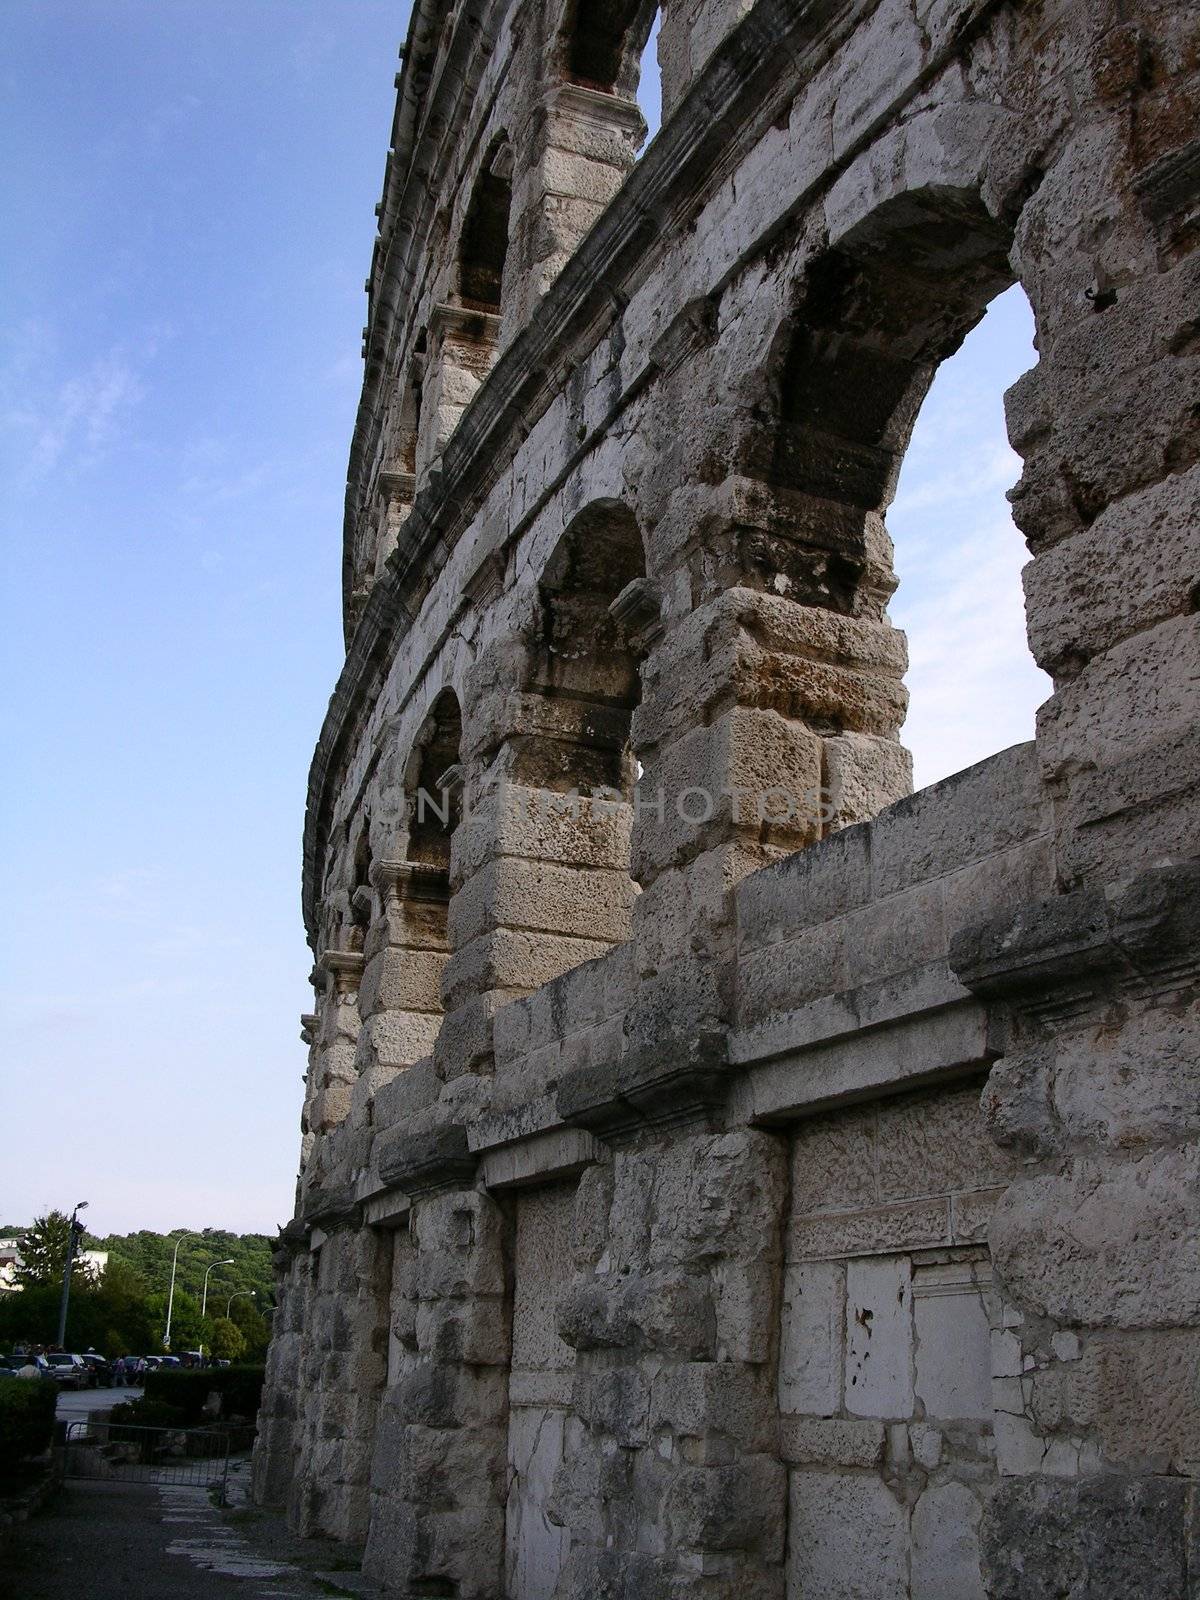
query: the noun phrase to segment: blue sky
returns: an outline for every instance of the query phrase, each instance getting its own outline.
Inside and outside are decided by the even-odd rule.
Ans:
[[[341,658],[339,602],[342,486],[361,371],[358,333],[407,5],[369,0],[38,1],[8,8],[0,89],[8,188],[0,224],[0,470],[3,474],[4,829],[8,907],[0,984],[5,1130],[0,1222],[88,1198],[95,1231],[184,1226],[271,1229],[290,1214],[304,1059],[297,1018],[312,1000],[299,906],[300,836],[308,759]],[[1046,693],[1024,651],[1017,574],[1024,556],[1001,493],[1019,470],[1004,440],[999,394],[1032,360],[1020,299],[989,314],[964,357],[940,374],[909,458],[893,522],[904,589],[893,614],[913,631],[913,737],[924,782],[1032,733],[1032,708]]]

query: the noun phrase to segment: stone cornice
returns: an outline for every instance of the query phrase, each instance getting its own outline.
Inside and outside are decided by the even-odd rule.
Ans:
[[[335,993],[342,996],[356,991],[364,968],[364,957],[362,953],[337,950],[326,950],[319,956],[318,966],[332,976]]]
[[[469,1186],[474,1179],[478,1158],[469,1148],[466,1126],[460,1123],[450,1124],[424,1132],[399,1134],[386,1141],[380,1151],[377,1162],[380,1179],[386,1187],[399,1189],[412,1199],[447,1188]]]
[[[372,884],[385,900],[444,902],[449,898],[449,877],[447,869],[420,861],[380,860],[371,867],[370,875]]]
[[[1014,912],[959,933],[951,943],[950,964],[962,984],[985,999],[1001,999],[1051,1025],[1093,1015],[1114,997],[1159,996],[1200,983],[1200,864],[1186,863],[1155,868],[1108,890],[1088,888],[1023,906]]]

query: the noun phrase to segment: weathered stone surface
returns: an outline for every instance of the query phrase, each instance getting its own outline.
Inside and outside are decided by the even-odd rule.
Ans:
[[[1074,1483],[1035,1478],[1009,1481],[996,1493],[983,1519],[982,1537],[991,1595],[1001,1600],[1099,1600],[1118,1594],[1144,1600],[1178,1600],[1189,1593],[1185,1481],[1180,1479],[1131,1480],[1101,1476]]]
[[[665,126],[642,157],[634,92],[652,6],[432,0],[413,9],[368,286],[364,392],[349,463],[344,561],[347,656],[313,757],[305,828],[304,909],[315,965],[296,1212],[275,1253],[280,1282],[254,1482],[303,1532],[365,1545],[367,1575],[387,1594],[479,1600],[1055,1600],[1188,1594],[1186,1479],[1195,1469],[1200,1161],[1200,636],[1197,631],[1197,16],[1154,0],[1003,7],[972,0],[671,0],[659,22]],[[1031,646],[1055,681],[1035,738],[910,796],[903,638],[887,617],[896,582],[886,518],[914,420],[935,369],[1017,274],[1036,313],[1038,363],[1007,396]]]

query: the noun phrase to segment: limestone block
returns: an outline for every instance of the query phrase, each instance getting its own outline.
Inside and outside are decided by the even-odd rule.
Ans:
[[[779,1461],[764,1455],[743,1456],[736,1465],[691,1467],[682,1471],[672,1480],[663,1510],[669,1539],[687,1548],[717,1551],[755,1549],[769,1562],[782,1559],[787,1471]]]
[[[1118,1476],[1098,1476],[1075,1481],[1030,1477],[1007,1479],[992,1497],[981,1523],[983,1568],[989,1600],[1060,1600],[1061,1596],[1139,1596],[1146,1600],[1176,1600],[1187,1593],[1186,1486],[1184,1479],[1129,1479]]]
[[[1010,1163],[987,1136],[980,1106],[981,1082],[976,1082],[886,1102],[878,1108],[876,1148],[877,1197],[885,1202],[915,1195],[972,1189],[1002,1183],[1010,1173]]]
[[[870,832],[865,826],[843,829],[801,851],[793,853],[739,881],[735,893],[739,948],[748,952],[784,941],[803,928],[829,920],[866,903],[871,891],[869,846]]]
[[[645,1445],[648,1438],[648,1421],[650,1402],[650,1385],[636,1365],[595,1370],[581,1369],[575,1375],[572,1410],[588,1428],[610,1436],[622,1449],[634,1449]]]
[[[447,958],[442,952],[387,948],[366,964],[359,990],[360,1015],[366,1019],[383,1010],[427,1011],[441,1013],[439,982]]]
[[[645,886],[662,868],[680,863],[739,834],[753,841],[790,842],[795,848],[814,838],[818,827],[806,798],[818,794],[821,784],[820,741],[802,725],[771,711],[738,709],[680,739],[657,758],[639,780],[640,805],[635,813],[631,867],[634,877]],[[759,796],[768,815],[766,830],[759,814]]]
[[[507,1592],[533,1600],[553,1600],[571,1542],[571,1531],[552,1520],[548,1509],[554,1478],[563,1458],[564,1413],[554,1409],[518,1407],[510,1412],[508,1435],[509,1490],[506,1511],[506,1562]]]
[[[573,967],[603,954],[607,945],[598,941],[543,932],[532,933],[523,929],[503,928],[479,937],[452,956],[443,974],[442,995],[448,1013],[486,991],[501,991],[511,996],[537,988]]]
[[[483,1434],[479,1431],[504,1422],[507,1412],[507,1381],[503,1369],[498,1367],[469,1367],[461,1364],[441,1365],[422,1362],[406,1372],[392,1389],[393,1403],[408,1424],[416,1424],[438,1432],[466,1429],[478,1432],[477,1447],[482,1444]]]
[[[680,1363],[659,1371],[652,1380],[649,1425],[653,1432],[668,1429],[678,1438],[704,1439],[716,1434],[733,1441],[741,1450],[752,1452],[768,1450],[776,1431],[775,1398],[771,1392],[767,1375],[736,1361]]]
[[[417,1012],[396,1010],[380,1012],[368,1019],[364,1027],[367,1043],[377,1065],[395,1068],[405,1067],[428,1057],[434,1048],[442,1023],[441,1012]]]
[[[1038,662],[1051,672],[1074,668],[1126,637],[1190,609],[1195,572],[1200,571],[1200,468],[1193,467],[1109,505],[1089,526],[1042,554],[1024,570],[1031,647]]]
[[[880,1111],[895,1120],[895,1112],[884,1106],[851,1106],[835,1113],[814,1115],[798,1124],[792,1145],[792,1206],[796,1216],[832,1208],[857,1209],[873,1205],[879,1194],[876,1178],[876,1134]],[[920,1121],[920,1112],[913,1111],[912,1120]]]
[[[841,828],[870,819],[892,803],[912,793],[912,759],[910,753],[892,737],[847,731],[835,737],[825,737],[822,747],[826,788],[833,827]]]
[[[790,1252],[797,1262],[884,1253],[897,1250],[949,1245],[953,1238],[950,1197],[933,1197],[853,1212],[837,1212],[796,1218],[790,1228]]]
[[[451,900],[449,926],[457,948],[497,928],[537,930],[615,942],[628,937],[634,888],[626,872],[561,866],[554,863],[505,857],[491,862],[476,872]]]
[[[493,1063],[493,1033],[494,1019],[507,1002],[518,997],[522,991],[515,989],[499,989],[469,996],[445,1015],[434,1046],[433,1058],[435,1074],[441,1079],[448,1081],[464,1075],[491,1070]]]
[[[649,974],[675,961],[683,949],[714,954],[718,959],[728,944],[732,930],[733,907],[731,892],[740,880],[784,852],[736,841],[707,851],[684,867],[661,872],[633,903],[633,922],[637,971]]]
[[[991,1275],[972,1262],[920,1265],[913,1272],[913,1319],[915,1338],[915,1394],[929,1420],[973,1419],[990,1425],[993,1413],[990,1318],[985,1298]]]
[[[779,1406],[784,1413],[830,1417],[841,1409],[846,1307],[846,1269],[840,1262],[787,1267],[784,1277],[779,1373]]]
[[[975,1496],[964,1484],[952,1482],[928,1486],[912,1513],[912,1594],[923,1600],[987,1600],[981,1572],[978,1531],[982,1508]]]
[[[946,951],[942,884],[938,882],[917,884],[846,917],[844,930],[846,986],[855,986],[940,959]]]
[[[1049,778],[1078,765],[1084,769],[1111,764],[1134,755],[1153,742],[1192,722],[1200,686],[1200,619],[1193,615],[1167,620],[1119,644],[1093,660],[1044,704],[1038,715],[1038,752]]]
[[[645,693],[631,724],[637,750],[668,743],[735,703],[747,709],[773,710],[812,726],[894,738],[904,718],[907,698],[900,680],[907,660],[903,635],[878,621],[842,616],[838,611],[745,587],[726,588],[676,623],[645,669]],[[721,491],[732,499],[713,512],[718,526],[743,512],[740,479]],[[778,558],[811,567],[812,553],[785,536]],[[788,510],[809,499],[794,495]]]
[[[713,1297],[708,1283],[699,1276],[681,1271],[665,1269],[632,1278],[623,1288],[621,1294],[621,1312],[635,1336],[639,1337],[647,1349],[686,1360],[711,1359],[715,1353],[716,1336]]]
[[[559,1337],[556,1328],[557,1301],[572,1276],[571,1231],[575,1208],[576,1184],[572,1181],[521,1192],[517,1198],[514,1287],[512,1312],[513,1368],[541,1371],[568,1371],[574,1362],[574,1351]]]
[[[836,994],[850,987],[848,968],[849,923],[844,918],[820,926],[802,929],[792,938],[746,955],[738,964],[737,1020],[741,1027],[753,1027],[825,995]]]
[[[1060,1365],[1038,1371],[1034,1377],[1032,1411],[1041,1428],[1097,1436],[1107,1463],[1129,1469],[1168,1473],[1188,1472],[1200,1434],[1200,1338],[1195,1329],[1166,1329],[1092,1336],[1080,1353],[1078,1337],[1063,1332],[1054,1336],[1055,1354],[1071,1339],[1074,1347],[1059,1357]]]
[[[395,1076],[376,1090],[374,1098],[374,1118],[376,1127],[383,1129],[401,1126],[415,1113],[427,1107],[436,1100],[440,1085],[435,1072],[432,1058],[428,1056],[411,1064],[399,1076]]]
[[[1194,1146],[1182,1151],[1163,1151],[1117,1167],[1105,1167],[1081,1157],[1065,1162],[1062,1172],[1031,1177],[1012,1185],[996,1208],[989,1234],[996,1268],[1016,1301],[1068,1325],[1136,1327],[1188,1326],[1200,1320],[1200,1259],[1180,1248],[1180,1241],[1194,1236],[1199,1223],[1197,1189],[1198,1152]]]
[[[845,1406],[852,1415],[868,1417],[907,1418],[913,1411],[913,1312],[911,1268],[907,1258],[899,1256],[878,1260],[852,1260],[846,1266],[846,1325]]]
[[[874,894],[881,896],[945,874],[1043,831],[1048,817],[1033,743],[1015,746],[893,805],[873,823],[870,835]]]
[[[822,1600],[891,1600],[907,1591],[909,1559],[908,1512],[876,1474],[842,1471],[794,1470],[790,1473],[787,1569],[790,1594],[820,1596]]]
[[[882,1460],[884,1451],[884,1425],[876,1421],[784,1416],[780,1422],[780,1450],[784,1460],[791,1464],[804,1466],[831,1465],[850,1467],[877,1467]]]
[[[461,1362],[479,1366],[507,1365],[510,1357],[509,1322],[506,1303],[499,1297],[477,1295],[467,1300],[422,1301],[416,1308],[415,1337],[420,1352],[435,1362]]]
[[[1055,1053],[1051,1098],[1053,1112],[1071,1138],[1084,1138],[1102,1146],[1133,1151],[1150,1146],[1200,1138],[1200,1007],[1145,1015],[1118,1031],[1106,1026],[1061,1041]]]
[[[770,1360],[774,1341],[772,1327],[776,1310],[779,1272],[777,1261],[769,1259],[747,1264],[739,1261],[721,1261],[712,1269],[715,1300],[717,1354],[720,1361],[764,1363]]]

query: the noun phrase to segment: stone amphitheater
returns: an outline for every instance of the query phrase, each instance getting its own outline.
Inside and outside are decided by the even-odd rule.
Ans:
[[[1180,0],[667,0],[658,24],[664,124],[648,146],[635,93],[654,0],[414,0],[369,273],[364,386],[350,458],[342,574],[347,651],[311,768],[304,845],[304,915],[316,960],[297,1210],[277,1245],[280,1296],[255,1462],[255,1492],[302,1531],[365,1547],[364,1572],[387,1595],[482,1600],[1180,1600],[1200,1594],[1200,736],[1200,8]],[[906,643],[886,610],[895,586],[885,517],[916,414],[936,370],[1004,289],[1020,282],[1036,315],[1038,362],[1006,395],[1032,654],[1054,681],[1033,739],[914,794],[904,745]]]

